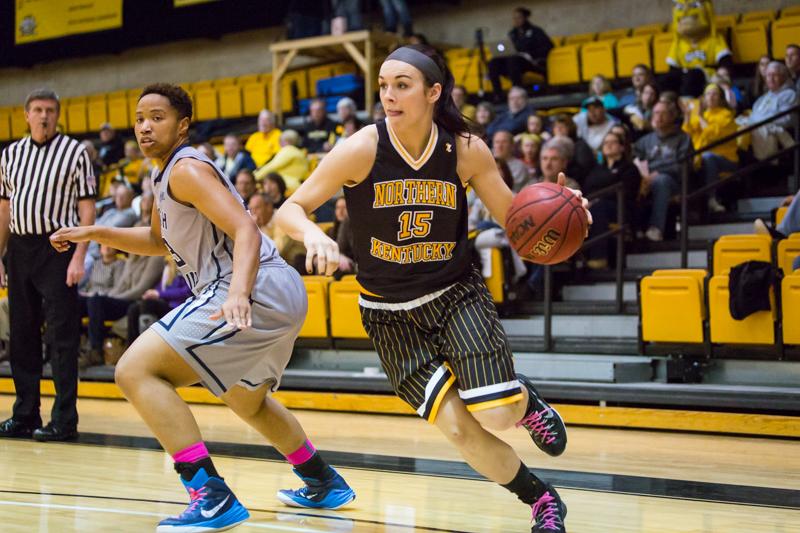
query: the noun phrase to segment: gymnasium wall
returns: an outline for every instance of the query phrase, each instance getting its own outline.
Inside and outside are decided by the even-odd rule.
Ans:
[[[99,56],[54,62],[25,69],[0,69],[0,106],[20,105],[31,88],[45,85],[53,87],[64,97],[76,96],[139,87],[153,81],[186,82],[267,71],[272,67],[268,46],[282,35],[283,28],[271,28],[228,35],[218,40],[192,40],[131,50],[117,55],[105,54],[98,50]],[[458,8],[449,3],[431,3],[428,9],[414,11],[416,28],[434,41],[468,46],[473,44],[475,29],[483,26],[486,42],[503,39],[510,26],[510,12],[518,5],[526,5],[533,10],[533,23],[543,26],[551,35],[563,35],[638,25],[670,20],[672,0],[540,0],[524,2],[517,0],[463,0]],[[778,9],[797,2],[793,0],[715,0],[716,11],[721,14],[766,9]]]

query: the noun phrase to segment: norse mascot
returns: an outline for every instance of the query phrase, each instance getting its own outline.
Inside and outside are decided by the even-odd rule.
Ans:
[[[723,36],[716,31],[713,5],[711,0],[673,0],[672,29],[674,38],[667,59],[670,70],[664,85],[683,96],[696,97],[700,96],[717,67],[724,66],[730,68],[733,64],[731,53]]]

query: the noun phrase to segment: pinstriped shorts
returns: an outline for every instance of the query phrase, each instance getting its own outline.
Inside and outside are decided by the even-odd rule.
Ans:
[[[360,299],[362,322],[377,351],[384,369],[397,395],[413,407],[420,416],[433,423],[442,399],[449,388],[455,384],[459,395],[471,412],[516,402],[522,398],[522,391],[514,372],[513,357],[493,302],[481,276],[476,269],[471,269],[462,279],[444,290],[407,302],[396,304]]]

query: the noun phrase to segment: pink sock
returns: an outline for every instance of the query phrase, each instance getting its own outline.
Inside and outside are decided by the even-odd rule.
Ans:
[[[316,450],[310,441],[306,440],[298,449],[286,456],[288,462],[293,465],[298,465],[307,462],[314,454]]]
[[[173,461],[181,463],[193,463],[203,459],[209,457],[209,453],[203,441],[200,441],[178,452],[173,457]]]

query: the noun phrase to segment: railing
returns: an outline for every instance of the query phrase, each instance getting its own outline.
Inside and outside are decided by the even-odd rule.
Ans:
[[[755,124],[749,126],[698,149],[691,150],[682,163],[681,190],[680,237],[681,257],[681,268],[688,268],[688,201],[703,195],[725,184],[742,178],[780,158],[794,150],[793,172],[789,185],[791,194],[797,192],[800,175],[800,104],[788,109]],[[789,114],[795,114],[794,127],[794,146],[783,149],[764,159],[740,169],[733,173],[712,183],[703,186],[690,193],[688,189],[694,158],[698,155],[729,142]]]
[[[591,201],[614,194],[616,195],[617,209],[616,228],[611,229],[584,242],[580,250],[582,251],[616,236],[616,260],[615,277],[616,283],[615,312],[620,315],[624,310],[623,293],[623,274],[625,257],[624,252],[625,215],[624,192],[624,184],[620,182],[606,187],[587,195],[586,198]],[[545,265],[544,270],[544,342],[543,351],[548,352],[553,349],[552,334],[552,271],[550,265]]]

